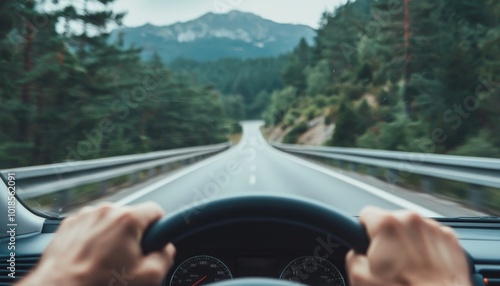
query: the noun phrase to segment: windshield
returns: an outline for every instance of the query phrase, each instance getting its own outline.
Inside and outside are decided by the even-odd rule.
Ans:
[[[390,209],[410,209],[429,217],[492,217],[500,212],[500,0],[474,0],[334,0],[252,1],[246,0],[174,1],[91,0],[73,1],[1,1],[0,6],[0,168],[4,183],[15,188],[16,198],[33,211],[51,217],[66,216],[87,205],[94,205],[107,201],[122,205],[154,200],[168,212],[229,194],[261,193],[304,197],[330,205],[355,216],[365,206],[372,205]]]

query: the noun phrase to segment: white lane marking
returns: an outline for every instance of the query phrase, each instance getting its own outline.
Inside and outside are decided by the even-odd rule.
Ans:
[[[405,209],[411,210],[416,212],[423,216],[430,217],[443,217],[442,215],[406,200],[391,194],[385,191],[370,185],[334,171],[298,158],[288,154],[281,151],[276,150],[272,149],[289,160],[328,175],[334,177],[347,183],[357,187],[381,198]]]
[[[255,166],[251,166],[250,169],[252,172],[256,170],[256,167]]]
[[[250,185],[254,185],[256,182],[256,176],[253,174],[252,174],[249,179],[249,183]]]
[[[123,206],[128,204],[172,182],[201,168],[211,164],[218,160],[221,160],[222,158],[231,154],[234,149],[230,149],[200,162],[193,165],[187,167],[153,184],[149,185],[142,189],[113,203],[119,206]]]

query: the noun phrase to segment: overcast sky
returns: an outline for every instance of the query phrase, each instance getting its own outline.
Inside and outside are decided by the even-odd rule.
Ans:
[[[129,11],[124,21],[125,26],[139,26],[148,23],[156,25],[166,25],[181,21],[182,22],[194,19],[209,12],[222,13],[232,10],[237,10],[250,12],[280,23],[292,23],[305,24],[317,29],[322,12],[326,10],[331,11],[342,3],[346,3],[346,0],[117,0],[113,6],[116,11]]]

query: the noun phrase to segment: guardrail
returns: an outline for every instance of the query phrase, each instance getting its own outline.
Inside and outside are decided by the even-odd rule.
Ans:
[[[120,156],[84,161],[73,161],[46,165],[0,170],[0,175],[5,182],[7,173],[15,173],[16,179],[16,192],[20,199],[32,199],[54,194],[55,208],[65,209],[72,198],[69,196],[70,190],[91,184],[100,183],[99,195],[104,195],[109,188],[110,182],[114,179],[127,176],[130,183],[138,183],[140,173],[147,173],[147,177],[152,177],[159,174],[167,172],[180,166],[194,163],[207,157],[223,151],[230,147],[232,143],[224,143],[220,144],[177,149],[139,154]]]
[[[483,209],[485,204],[484,187],[500,189],[500,159],[433,154],[404,152],[352,148],[307,146],[272,143],[272,146],[283,151],[314,158],[320,158],[328,163],[344,166],[346,162],[354,172],[360,166],[367,166],[371,175],[376,176],[376,168],[383,168],[389,171],[389,179],[396,184],[403,174],[408,173],[419,175],[421,187],[425,192],[432,194],[436,193],[435,186],[436,179],[442,179],[465,183],[468,185],[466,192],[467,199],[466,203],[477,209]]]

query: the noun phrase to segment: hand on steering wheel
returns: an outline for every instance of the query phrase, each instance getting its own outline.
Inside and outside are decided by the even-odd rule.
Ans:
[[[339,242],[352,249],[348,258],[348,271],[354,285],[445,285],[449,283],[454,286],[484,285],[480,275],[474,274],[474,268],[470,257],[465,255],[451,229],[442,226],[434,220],[426,219],[407,211],[392,213],[372,208],[366,209],[361,216],[362,224],[353,218],[328,206],[300,198],[273,196],[237,196],[215,200],[195,208],[204,211],[191,219],[188,225],[181,212],[165,217],[148,230],[142,243],[145,253],[159,249],[169,241],[175,242],[211,226],[250,221],[258,222],[271,221],[300,226],[331,234]],[[251,285],[252,281],[236,279],[219,284],[215,282],[214,286],[236,286]],[[283,282],[272,284],[268,280],[265,285],[287,285]],[[427,282],[435,284],[410,284],[417,281]],[[432,274],[428,279],[412,279],[417,276],[426,277]],[[369,237],[373,239],[370,245]]]

